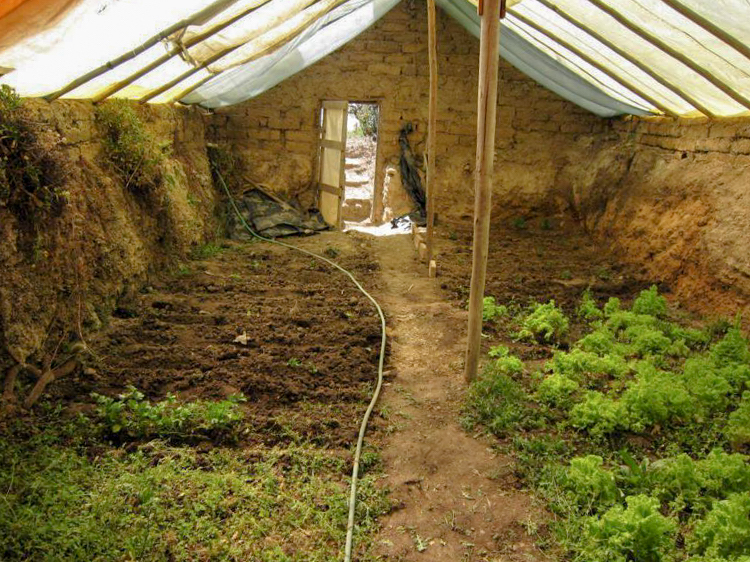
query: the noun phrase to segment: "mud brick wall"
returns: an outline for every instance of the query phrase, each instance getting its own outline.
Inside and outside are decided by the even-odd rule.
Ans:
[[[424,2],[403,2],[368,30],[341,49],[253,100],[219,111],[211,121],[211,137],[216,142],[232,144],[242,156],[253,179],[290,195],[299,195],[305,204],[313,201],[308,187],[315,173],[318,110],[321,100],[377,101],[382,105],[375,190],[382,186],[386,170],[397,167],[399,130],[408,121],[416,128],[410,139],[418,154],[424,152],[428,106],[429,84],[427,15]],[[591,143],[580,139],[602,131],[606,122],[568,102],[530,80],[509,65],[501,61],[497,138],[496,209],[499,214],[512,214],[534,206],[554,207],[562,197],[550,187],[560,168]],[[475,162],[479,42],[449,16],[438,9],[439,93],[437,184],[437,211],[444,216],[462,217],[470,214],[473,203],[473,174]]]
[[[611,119],[609,132],[601,137],[597,147],[583,164],[569,167],[561,176],[571,192],[573,207],[588,229],[601,240],[609,243],[622,259],[641,266],[644,275],[669,285],[684,304],[710,314],[732,315],[738,311],[750,312],[750,137],[750,118],[708,120],[704,119],[634,118]]]
[[[104,325],[119,302],[148,281],[148,276],[164,268],[172,267],[194,247],[217,235],[219,224],[216,218],[217,195],[214,189],[206,154],[205,125],[200,110],[173,107],[133,105],[150,133],[165,147],[164,182],[148,199],[128,189],[114,171],[104,155],[102,132],[97,125],[94,106],[90,102],[25,100],[27,116],[58,136],[69,171],[64,189],[67,201],[59,214],[41,215],[32,220],[0,206],[0,324],[0,371],[13,361],[37,360],[41,349],[53,345],[65,334],[83,335]]]

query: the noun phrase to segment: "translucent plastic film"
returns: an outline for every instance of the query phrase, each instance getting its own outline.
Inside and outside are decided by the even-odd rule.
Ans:
[[[0,79],[27,96],[42,96],[63,90],[67,97],[99,99],[110,96],[148,99],[155,102],[180,101],[214,107],[234,104],[258,95],[352,40],[402,0],[124,0],[8,0],[0,6]],[[750,111],[750,1],[737,0],[511,0],[501,34],[500,56],[551,91],[601,116],[666,112],[672,114],[730,116]],[[477,37],[480,24],[475,0],[437,0],[439,7]]]

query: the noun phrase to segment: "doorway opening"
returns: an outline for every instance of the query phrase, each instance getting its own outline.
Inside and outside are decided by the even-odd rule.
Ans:
[[[345,183],[342,216],[346,226],[359,225],[363,226],[372,224],[373,218],[377,153],[378,144],[379,104],[370,102],[350,102],[348,106],[347,133],[345,160]]]
[[[365,227],[373,224],[376,195],[375,183],[378,146],[379,104],[372,102],[354,102],[326,100],[321,103],[318,172],[319,209],[327,223],[340,228]]]

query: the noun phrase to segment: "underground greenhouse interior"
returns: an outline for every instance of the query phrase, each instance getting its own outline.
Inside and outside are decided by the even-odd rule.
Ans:
[[[0,4],[0,559],[11,561],[349,561],[749,562],[750,544],[750,7],[745,0],[217,0],[9,0]]]

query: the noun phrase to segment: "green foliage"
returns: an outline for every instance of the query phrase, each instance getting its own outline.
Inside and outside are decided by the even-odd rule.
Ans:
[[[562,486],[568,493],[572,501],[583,513],[587,513],[614,505],[619,500],[621,495],[616,483],[615,477],[613,473],[603,468],[603,458],[594,454],[583,457],[573,458],[562,479]]]
[[[666,315],[667,311],[667,306],[666,299],[658,294],[658,289],[656,285],[652,285],[649,289],[641,292],[634,302],[631,309],[633,313],[653,316],[658,318]]]
[[[693,412],[691,399],[686,390],[676,381],[673,374],[658,369],[646,362],[642,362],[638,365],[636,378],[628,384],[628,387],[619,401],[627,417],[623,425],[632,431],[640,432],[657,424],[665,425],[688,419]]]
[[[499,436],[531,429],[540,419],[560,420],[552,435],[522,434],[512,439],[518,461],[516,473],[534,486],[558,518],[551,528],[570,551],[571,559],[578,562],[620,561],[625,562],[681,561],[692,555],[691,562],[750,562],[748,530],[750,526],[750,457],[740,453],[728,454],[730,445],[745,453],[750,445],[750,349],[738,326],[728,328],[720,340],[710,345],[717,331],[682,327],[667,320],[668,305],[654,287],[640,294],[630,311],[613,298],[600,310],[589,293],[584,293],[576,315],[588,325],[588,332],[567,351],[556,351],[544,367],[546,376],[532,376],[538,381],[532,395],[525,391],[519,368],[504,364],[497,370],[507,376],[492,392],[503,397],[480,421],[486,425],[495,421]],[[523,323],[524,338],[548,344],[546,337],[533,335],[531,327],[539,325],[543,305],[536,305]],[[485,399],[493,393],[485,388],[474,391]],[[496,356],[509,357],[503,347]],[[574,449],[577,456],[567,462]]]
[[[569,422],[572,427],[587,430],[590,436],[595,439],[600,439],[621,427],[625,419],[625,411],[622,405],[617,401],[607,397],[600,392],[592,391],[587,393],[584,400],[580,403],[575,405],[570,411]]]
[[[68,194],[63,187],[68,171],[68,162],[60,148],[61,138],[49,128],[28,118],[24,112],[22,101],[13,88],[6,85],[0,85],[0,206],[10,209],[17,217],[32,219],[45,212],[51,211],[55,214],[59,213],[67,200]]]
[[[565,375],[581,383],[597,376],[602,375],[615,378],[619,378],[630,372],[631,368],[623,358],[617,355],[607,355],[601,356],[589,351],[584,351],[580,349],[574,349],[570,352],[556,352],[553,359],[547,366],[555,373]]]
[[[624,338],[632,344],[633,351],[640,356],[659,355],[665,355],[672,345],[672,341],[659,330],[643,325],[634,325],[627,328],[624,333]]]
[[[737,409],[730,414],[728,423],[724,434],[734,447],[746,446],[750,445],[750,391],[746,391],[743,395],[742,399]]]
[[[496,346],[492,346],[488,352],[488,356],[491,358],[498,358],[509,357],[510,351],[508,347],[500,345]]]
[[[688,328],[684,328],[676,324],[667,323],[662,328],[672,341],[684,341],[687,347],[694,350],[705,348],[711,341],[711,335],[707,330],[703,330]]]
[[[644,327],[658,328],[659,322],[657,318],[653,316],[644,314],[638,314],[631,311],[624,311],[621,310],[612,312],[609,316],[606,323],[610,330],[616,334],[619,332],[635,326]]]
[[[508,310],[506,306],[502,305],[497,305],[495,298],[491,296],[483,297],[483,306],[482,313],[483,321],[486,322],[494,320],[497,318],[505,316],[508,314]]]
[[[527,222],[525,218],[526,217],[517,217],[512,220],[513,227],[519,230],[525,230],[527,227]]]
[[[644,495],[626,497],[627,508],[616,505],[601,516],[588,518],[581,544],[581,553],[577,559],[589,561],[628,562],[657,562],[670,560],[673,547],[673,537],[677,526],[674,520],[664,517],[659,511],[660,506],[658,500]]]
[[[266,450],[216,447],[204,454],[188,448],[171,448],[157,441],[147,443],[130,453],[96,444],[93,449],[60,442],[59,436],[46,432],[16,443],[4,438],[0,445],[0,559],[11,562],[34,560],[81,562],[119,560],[157,561],[242,560],[301,562],[326,562],[340,558],[345,536],[349,489],[340,483],[347,470],[345,461],[329,452],[296,445]],[[376,518],[390,509],[387,495],[375,485],[375,476],[366,475],[359,484],[356,516],[355,545],[365,547],[376,526]]]
[[[718,342],[711,347],[710,354],[711,359],[718,365],[722,366],[729,364],[747,364],[750,360],[750,350],[748,350],[748,342],[742,335],[741,331],[736,327],[728,330],[725,336]]]
[[[349,104],[349,112],[354,115],[359,123],[363,134],[367,136],[377,135],[378,131],[378,108],[377,104],[359,103]]]
[[[700,521],[696,524],[694,534],[690,543],[690,547],[693,552],[714,557],[721,557],[730,558],[750,555],[750,494],[746,492],[729,495],[728,499],[717,502],[704,520]]]
[[[478,422],[486,427],[488,431],[498,436],[502,436],[515,427],[527,426],[534,421],[533,410],[529,407],[530,397],[524,390],[510,375],[522,373],[523,365],[518,357],[511,356],[501,358],[486,364],[482,374],[471,385],[468,391],[464,410],[465,414],[464,422],[467,427],[474,427]]]
[[[696,357],[685,360],[682,379],[688,392],[695,398],[695,402],[700,408],[702,414],[708,414],[725,409],[729,400],[729,395],[732,391],[732,386],[726,378],[720,374],[711,360],[701,357]]]
[[[192,259],[199,260],[203,260],[208,259],[217,255],[221,253],[224,249],[219,245],[215,243],[208,243],[201,246],[196,247],[191,251],[190,256]]]
[[[162,162],[164,158],[164,152],[142,122],[129,102],[117,99],[97,107],[96,117],[104,132],[104,147],[107,158],[126,188],[130,189],[134,192],[143,195],[149,194],[162,184],[163,179]]]
[[[621,302],[619,298],[615,297],[610,297],[603,307],[603,311],[604,315],[608,318],[612,316],[615,313],[621,310]]]
[[[160,438],[178,440],[200,435],[206,435],[214,437],[231,436],[244,417],[238,405],[246,399],[240,395],[220,402],[198,401],[180,404],[172,394],[163,401],[151,404],[140,391],[130,385],[126,392],[116,398],[93,394],[98,403],[97,414],[109,433],[122,439]]]
[[[681,511],[687,508],[694,513],[700,513],[710,508],[714,501],[727,498],[729,494],[750,491],[750,465],[746,456],[738,454],[728,454],[719,449],[714,449],[704,459],[694,460],[686,454],[660,460],[652,464],[646,478],[646,484],[661,501],[669,504],[674,511]]]
[[[571,397],[579,388],[579,383],[565,375],[555,372],[542,380],[537,389],[537,397],[541,402],[558,407],[563,407],[568,405],[572,402]]]
[[[569,326],[569,321],[562,311],[562,310],[555,306],[555,301],[552,300],[545,304],[536,304],[532,306],[530,314],[527,315],[523,321],[521,329],[518,334],[518,338],[522,339],[546,342],[550,343],[555,342],[559,343],[568,332]]]
[[[581,302],[577,310],[577,315],[581,318],[588,321],[599,320],[604,316],[603,312],[598,308],[589,288],[582,294]]]
[[[616,355],[620,356],[628,354],[630,351],[629,347],[618,342],[613,332],[606,327],[600,327],[595,330],[578,341],[575,345],[575,347],[585,352],[590,352],[604,357],[608,355]]]

